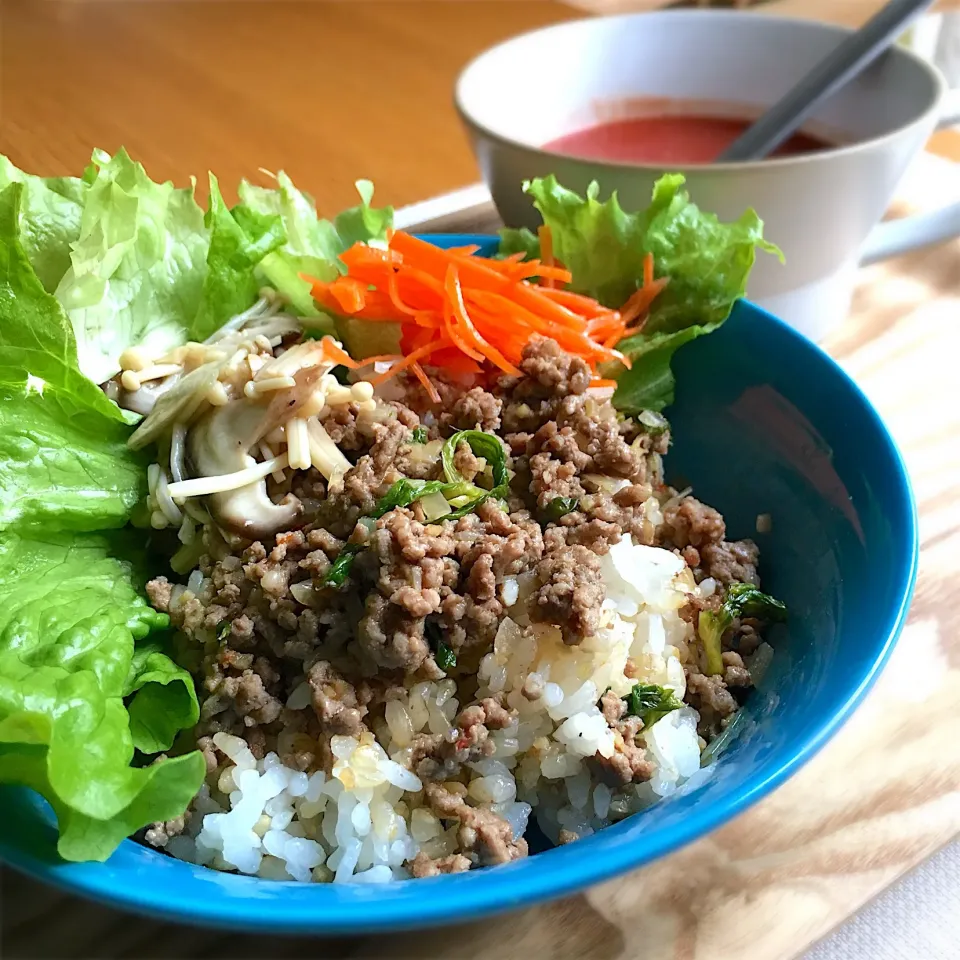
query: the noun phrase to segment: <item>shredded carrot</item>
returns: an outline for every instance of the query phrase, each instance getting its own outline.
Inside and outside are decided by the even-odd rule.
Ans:
[[[652,302],[667,285],[668,278],[662,278],[642,287],[631,296],[621,310],[621,318],[625,326],[628,326],[646,315]]]
[[[416,363],[420,359],[438,350],[444,345],[444,341],[439,341],[435,343],[430,343],[413,351],[405,356],[392,366],[390,370],[370,382],[375,386],[378,386],[390,379],[400,371]]]
[[[548,225],[543,224],[538,229],[538,236],[540,244],[541,258],[541,264],[545,267],[553,267],[554,263],[552,233]],[[555,288],[554,278],[545,274],[541,273],[540,278],[540,284],[545,287],[550,288]]]
[[[644,257],[643,266],[643,287],[645,288],[650,286],[654,280],[654,259],[652,253],[648,252]]]
[[[350,369],[356,369],[361,365],[347,354],[331,336],[324,336],[321,342],[325,356],[328,360],[332,360]]]
[[[594,373],[591,386],[607,388],[616,384],[596,374],[600,364],[614,361],[629,367],[629,359],[615,349],[624,337],[641,329],[652,302],[665,286],[668,278],[655,279],[653,257],[648,254],[643,261],[643,284],[619,310],[611,309],[592,298],[564,288],[571,282],[571,273],[555,260],[550,229],[540,228],[541,259],[526,260],[518,253],[499,259],[478,257],[474,246],[444,249],[402,231],[391,232],[386,250],[357,243],[340,256],[347,274],[326,282],[304,276],[318,304],[330,312],[367,321],[399,324],[399,353],[363,359],[364,366],[377,362],[390,363],[390,368],[371,381],[378,386],[405,370],[419,381],[434,403],[440,403],[440,395],[424,367],[473,374],[506,373],[517,377],[527,342],[536,334],[553,338],[563,350],[583,358]],[[334,345],[328,348],[327,358],[355,367],[359,365]]]
[[[520,371],[515,367],[506,361],[501,353],[481,336],[472,322],[466,310],[464,302],[458,274],[456,269],[452,264],[447,271],[445,287],[453,314],[461,328],[477,351],[505,372],[516,376],[520,376]],[[476,359],[481,359],[474,354],[470,354]]]

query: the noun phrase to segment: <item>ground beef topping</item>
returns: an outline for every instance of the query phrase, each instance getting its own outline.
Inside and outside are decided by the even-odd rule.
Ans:
[[[540,621],[559,625],[562,630],[565,644],[576,644],[596,632],[599,625],[600,611],[605,596],[599,558],[583,546],[562,545],[548,552],[536,569],[542,584],[537,595],[533,615]]]
[[[528,851],[526,839],[520,838],[515,840],[509,822],[488,810],[470,806],[463,795],[455,789],[463,784],[444,785],[432,783],[425,785],[424,792],[427,803],[436,815],[444,820],[455,820],[459,822],[458,841],[463,853],[475,855],[480,866],[510,862],[527,856]]]
[[[621,787],[634,782],[642,782],[650,779],[654,771],[654,764],[647,757],[645,748],[637,744],[637,737],[643,725],[638,717],[628,717],[609,724],[615,730],[614,745],[614,752],[609,758],[597,753],[588,761],[592,769],[603,783],[614,788]]]
[[[378,404],[376,415],[354,401],[323,410],[320,422],[353,466],[326,479],[316,470],[299,471],[283,483],[267,482],[275,501],[291,493],[304,505],[297,528],[257,541],[226,540],[210,525],[202,531],[204,553],[187,589],[160,576],[146,587],[151,602],[185,637],[202,704],[197,734],[212,786],[221,764],[210,737],[221,730],[244,737],[257,759],[275,749],[285,764],[305,772],[332,768],[331,738],[384,730],[391,700],[405,701],[416,683],[453,677],[461,708],[444,733],[432,722],[389,751],[424,783],[422,802],[446,824],[445,857],[420,853],[407,865],[414,877],[436,876],[527,856],[527,845],[506,819],[466,799],[472,764],[496,754],[495,744],[516,735],[519,717],[504,695],[478,697],[478,663],[493,649],[498,630],[523,590],[521,628],[533,633],[554,624],[571,647],[598,633],[605,596],[601,558],[623,537],[677,551],[698,581],[717,580],[714,597],[695,597],[680,611],[691,637],[702,609],[715,609],[730,582],[757,582],[758,547],[751,541],[727,541],[725,522],[717,510],[664,486],[660,462],[670,439],[660,420],[623,418],[591,382],[595,374],[582,359],[565,354],[552,339],[534,338],[523,351],[519,376],[466,386],[437,378],[443,403],[431,406],[418,383],[394,380],[401,400]],[[378,503],[399,479],[444,481],[439,448],[458,429],[495,433],[504,443],[511,489],[501,499],[490,497],[463,517],[427,519],[427,508],[417,501],[375,516]],[[700,734],[712,738],[730,720],[753,681],[744,659],[759,646],[761,624],[744,618],[725,632],[722,676],[704,676],[695,645],[684,648],[688,703],[701,712]],[[608,689],[598,704],[614,736],[614,754],[588,758],[590,772],[614,790],[650,779],[655,768],[642,743],[642,720],[627,715],[624,700]],[[454,454],[454,468],[468,483],[489,484],[490,470],[469,444],[460,442]],[[529,710],[545,695],[547,677],[529,676],[509,701]],[[147,841],[161,847],[185,828],[182,819],[150,826]],[[342,583],[330,582],[330,570],[347,546],[357,551]],[[627,677],[644,675],[640,657],[625,667]],[[576,840],[579,834],[563,828],[560,843]]]
[[[436,859],[432,858],[421,852],[415,858],[409,865],[411,873],[414,878],[432,877],[441,875],[464,872],[470,869],[472,865],[471,860],[461,854],[456,854]]]

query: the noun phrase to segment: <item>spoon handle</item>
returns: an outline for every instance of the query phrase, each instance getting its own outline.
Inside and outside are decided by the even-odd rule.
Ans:
[[[718,157],[717,162],[739,162],[763,159],[791,136],[822,101],[841,88],[886,50],[902,33],[911,20],[933,4],[933,0],[890,0],[878,13],[856,32],[846,38],[728,147]]]

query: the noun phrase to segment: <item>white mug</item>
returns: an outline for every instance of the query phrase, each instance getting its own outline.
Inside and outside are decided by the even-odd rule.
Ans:
[[[540,218],[520,188],[524,180],[553,173],[564,186],[583,192],[591,180],[598,180],[603,198],[615,189],[625,210],[643,208],[663,167],[572,158],[541,149],[551,140],[602,121],[635,115],[659,98],[664,109],[754,117],[774,102],[843,39],[848,30],[815,22],[721,10],[675,10],[578,20],[522,35],[489,50],[468,65],[457,82],[455,99],[499,214],[508,225],[535,227]],[[895,47],[821,107],[803,128],[841,145],[817,152],[747,163],[680,165],[694,202],[728,220],[752,206],[765,221],[765,236],[784,250],[785,264],[761,253],[751,276],[748,296],[816,340],[847,315],[858,265],[960,234],[960,204],[918,217],[878,225],[903,174],[938,124],[946,86],[938,70],[904,47]]]

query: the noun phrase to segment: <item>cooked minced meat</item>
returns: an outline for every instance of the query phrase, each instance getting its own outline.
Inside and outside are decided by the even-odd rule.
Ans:
[[[589,764],[600,780],[611,787],[620,787],[635,782],[641,782],[650,779],[654,770],[654,763],[647,758],[647,750],[636,742],[643,725],[641,720],[635,717],[628,717],[610,724],[616,732],[614,740],[614,753],[609,757],[605,757],[598,753],[589,759]]]
[[[421,852],[416,857],[410,864],[410,872],[414,878],[424,878],[468,871],[472,865],[471,860],[461,854],[456,854],[434,859]]]
[[[425,786],[424,792],[427,802],[436,815],[444,820],[455,820],[459,822],[458,837],[461,848],[466,854],[475,854],[480,865],[488,865],[508,862],[527,856],[528,850],[526,839],[521,838],[514,840],[511,826],[506,820],[486,809],[470,806],[463,795],[445,785],[430,783]]]
[[[456,735],[419,734],[415,737],[408,758],[409,766],[424,780],[451,779],[459,774],[462,765],[492,755],[494,746],[488,735],[491,730],[504,730],[517,720],[517,711],[505,708],[503,696],[486,698],[461,710],[451,729]]]
[[[329,662],[321,660],[313,664],[307,672],[307,681],[311,689],[311,703],[320,723],[321,729],[325,734],[355,736],[365,729],[363,718],[367,712],[366,706],[358,702],[357,693],[352,684],[348,683]]]
[[[391,756],[422,779],[422,801],[443,823],[450,845],[419,854],[407,866],[414,877],[433,876],[525,857],[528,847],[506,819],[476,802],[465,786],[517,734],[519,701],[530,707],[550,694],[548,676],[529,675],[517,692],[523,701],[478,694],[478,672],[519,595],[529,618],[523,637],[533,638],[540,622],[556,625],[571,648],[598,634],[604,615],[603,556],[623,538],[679,552],[697,583],[711,577],[721,586],[713,597],[693,596],[681,613],[693,632],[702,610],[716,610],[723,585],[757,581],[758,548],[750,541],[728,541],[722,515],[690,496],[680,496],[662,482],[661,459],[670,444],[666,429],[619,415],[608,398],[589,387],[594,374],[584,361],[563,352],[552,339],[534,338],[524,350],[520,375],[466,388],[437,376],[442,404],[432,405],[414,378],[397,378],[395,399],[378,403],[375,417],[354,400],[322,409],[318,421],[351,465],[326,477],[312,467],[266,483],[274,502],[291,494],[300,504],[296,527],[258,540],[225,539],[209,524],[201,529],[203,551],[189,589],[158,576],[146,588],[152,605],[169,614],[196,674],[202,710],[196,733],[213,789],[225,761],[211,739],[220,732],[241,736],[258,760],[275,751],[286,766],[303,772],[332,771],[338,737],[378,737],[418,683],[455,681],[459,711],[417,725]],[[458,430],[479,430],[498,435],[506,454],[509,490],[502,499],[488,498],[460,518],[431,514],[419,499],[378,513],[378,504],[398,480],[443,481],[440,445]],[[743,618],[723,635],[723,675],[706,677],[698,644],[685,645],[680,654],[687,674],[686,702],[701,711],[701,734],[715,736],[753,682],[744,659],[759,645],[761,622]],[[626,714],[625,700],[608,690],[598,704],[613,735],[614,754],[588,757],[586,767],[613,792],[648,779],[655,768],[643,743],[643,722]],[[453,453],[453,467],[467,483],[489,485],[490,464],[462,439]],[[176,821],[149,828],[147,841],[162,847],[184,826]],[[641,676],[643,667],[628,659],[624,676]],[[558,830],[560,843],[580,836],[566,827]],[[343,550],[355,553],[349,568],[343,565]],[[328,581],[336,565],[342,571],[339,582]]]

